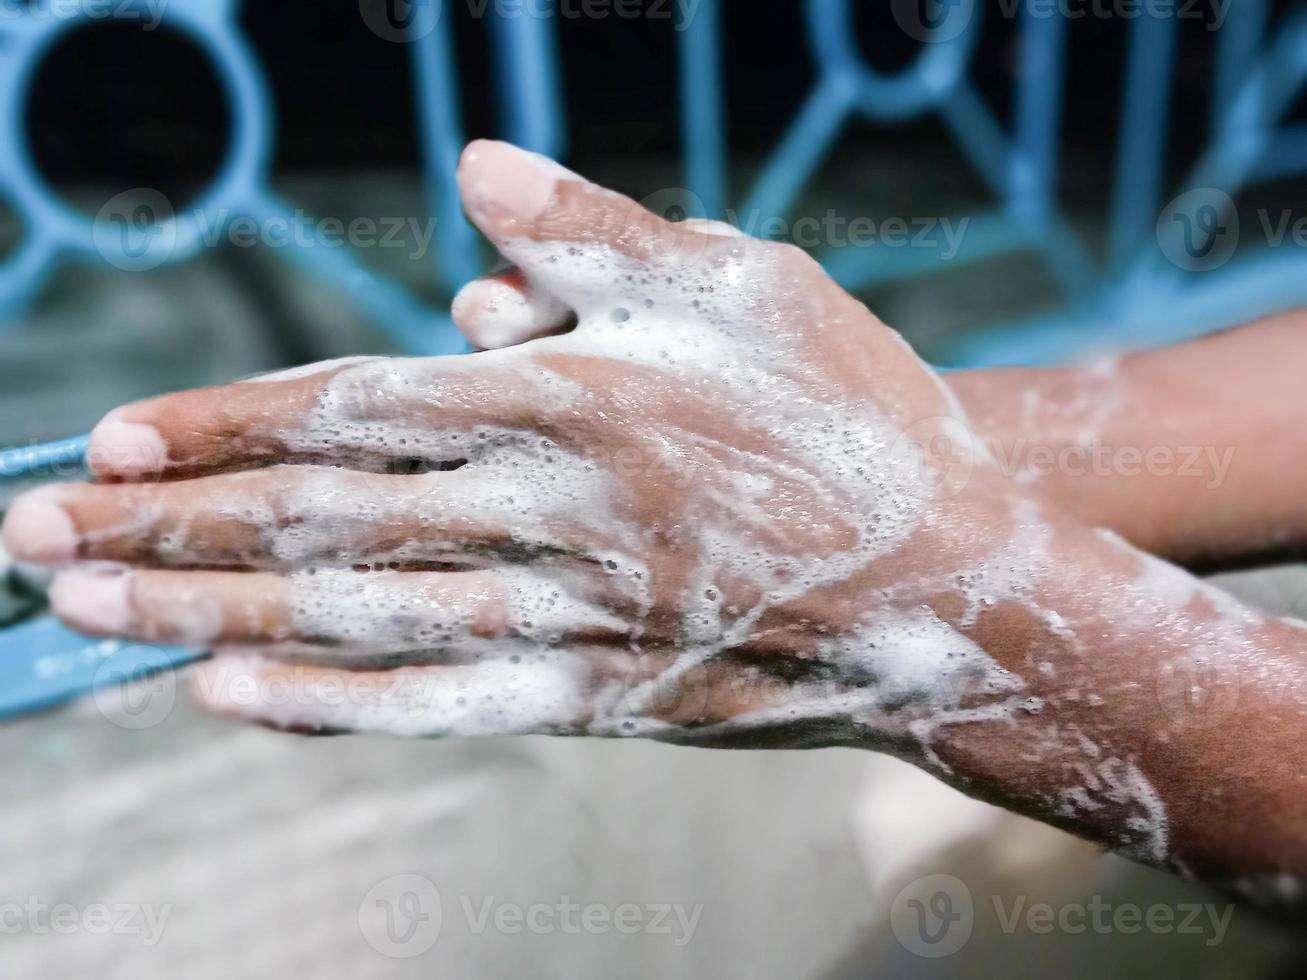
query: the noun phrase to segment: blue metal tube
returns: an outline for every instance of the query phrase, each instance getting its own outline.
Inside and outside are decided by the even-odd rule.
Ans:
[[[461,200],[456,180],[457,164],[465,139],[458,103],[449,21],[450,17],[441,17],[440,3],[425,2],[415,4],[411,46],[419,106],[419,122],[431,212],[437,221],[435,274],[452,290],[458,288],[482,272],[479,244],[474,231],[463,217]]]
[[[678,25],[680,33],[680,79],[685,167],[689,188],[703,204],[704,217],[720,219],[725,212],[727,200],[725,151],[726,141],[724,106],[721,75],[720,12],[719,0],[700,0],[698,7],[685,10],[687,21]]]
[[[173,669],[201,658],[203,651],[169,647],[156,647],[110,640],[87,639],[69,630],[50,617],[46,617],[0,631],[0,718],[10,718],[56,706],[89,692]]]
[[[1176,44],[1176,25],[1170,17],[1145,16],[1137,19],[1130,28],[1124,110],[1122,115],[1120,149],[1117,157],[1110,251],[1113,271],[1123,274],[1130,268],[1139,252],[1152,233],[1158,210],[1166,141],[1170,85]]]
[[[80,436],[27,447],[17,447],[0,451],[0,478],[18,478],[38,475],[43,471],[56,468],[67,470],[82,463],[89,437]]]
[[[526,7],[511,16],[503,15],[491,19],[497,43],[497,65],[500,111],[509,139],[521,147],[549,156],[559,156],[565,137],[557,60],[555,18],[547,15],[550,11],[533,11]]]

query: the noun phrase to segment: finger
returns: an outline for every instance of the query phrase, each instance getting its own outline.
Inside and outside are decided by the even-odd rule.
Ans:
[[[794,724],[785,687],[773,681],[720,684],[709,673],[694,680],[704,686],[690,687],[684,677],[657,702],[634,714],[623,696],[623,686],[630,683],[630,660],[617,652],[594,655],[584,649],[556,648],[534,658],[488,660],[457,666],[434,664],[398,667],[390,670],[350,670],[322,664],[288,663],[257,650],[227,648],[195,670],[193,692],[201,704],[218,713],[294,731],[375,733],[410,736],[461,736],[541,734],[584,734],[608,737],[646,737],[684,743],[728,746],[765,744],[766,733]]]
[[[483,349],[510,347],[535,338],[558,332],[567,326],[572,317],[570,309],[551,294],[530,282],[520,270],[514,268],[474,280],[462,289],[454,299],[451,312],[456,326],[472,344]]]
[[[195,669],[192,689],[198,701],[211,711],[298,731],[348,731],[412,736],[554,734],[582,731],[587,720],[590,683],[585,659],[566,651],[553,651],[545,660],[516,664],[503,660],[463,666],[416,666],[384,671],[352,671],[336,668],[279,662],[253,651],[219,651],[221,655]]]
[[[181,476],[290,461],[343,462],[373,468],[390,459],[422,458],[432,462],[465,455],[461,437],[476,425],[528,426],[538,414],[539,399],[531,399],[541,371],[513,351],[478,355],[412,359],[372,359],[340,365],[334,362],[319,371],[171,394],[114,409],[93,431],[88,452],[90,467],[100,478],[123,480]]]
[[[560,451],[551,456],[553,465],[516,478],[494,466],[412,476],[385,475],[314,466],[283,466],[161,484],[72,484],[41,488],[16,500],[5,521],[7,550],[24,561],[56,565],[77,559],[119,562],[148,567],[291,569],[308,566],[413,565],[479,562],[512,544],[521,560],[542,549],[564,553],[585,548],[590,542],[586,527],[600,525],[580,517],[603,510],[598,477],[580,461]]]
[[[469,144],[460,162],[458,176],[464,203],[472,220],[506,257],[520,266],[534,280],[576,308],[569,270],[560,269],[558,250],[536,247],[543,245],[599,246],[644,263],[698,256],[731,245],[723,236],[668,222],[622,194],[591,183],[551,161],[506,143],[482,140]]]
[[[259,459],[278,458],[286,451],[281,439],[287,423],[311,412],[330,378],[361,361],[357,358],[324,362],[267,376],[244,383],[193,390],[140,401],[110,411],[92,431],[86,459],[92,472],[103,478],[138,479],[199,465],[221,466],[237,458]]]
[[[53,610],[67,625],[87,634],[199,647],[222,645],[256,646],[282,657],[323,660],[347,666],[385,663],[448,662],[463,663],[498,657],[539,655],[563,640],[616,642],[624,634],[620,622],[587,602],[560,593],[560,587],[521,570],[426,573],[327,571],[283,577],[259,573],[144,571],[124,571],[77,567],[58,574],[50,591]]]
[[[49,592],[52,612],[72,628],[89,635],[201,647],[217,642],[283,642],[296,638],[290,580],[273,575],[224,572],[192,572],[130,571],[89,567],[74,567],[57,574]]]

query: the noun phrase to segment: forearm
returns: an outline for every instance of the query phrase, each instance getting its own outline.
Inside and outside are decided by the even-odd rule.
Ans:
[[[925,763],[965,791],[1055,824],[1138,858],[1272,899],[1279,881],[1307,877],[1307,628],[1260,616],[1177,568],[1143,555],[1115,538],[1053,516],[1045,556],[1036,566],[1034,591],[1022,602],[998,602],[969,622],[954,615],[955,625],[1020,683],[1002,698],[1004,711],[987,711],[983,692],[974,699],[974,719],[938,726]],[[948,601],[936,605],[947,616]]]
[[[1140,353],[1080,368],[967,371],[949,375],[949,381],[992,454],[1007,474],[1034,487],[1088,524],[1111,528],[1144,549],[1185,563],[1222,563],[1267,552],[1302,549],[1307,538],[1307,398],[1299,368],[1307,358],[1307,314],[1295,313],[1171,348]]]

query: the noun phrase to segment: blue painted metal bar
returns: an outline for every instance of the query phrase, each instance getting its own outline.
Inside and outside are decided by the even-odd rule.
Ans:
[[[1037,255],[1048,273],[1059,285],[1070,303],[1081,303],[1101,286],[1101,277],[1097,271],[1095,262],[1078,233],[1074,230],[1069,221],[1055,212],[1049,219],[1043,234],[1039,239]]]
[[[33,237],[23,243],[0,264],[0,317],[14,317],[43,286],[54,269],[57,259],[57,250],[52,243],[44,239]],[[6,321],[0,318],[0,333],[13,324],[14,320]]]
[[[940,109],[959,145],[993,192],[1001,200],[1008,200],[1010,188],[1010,165],[1012,150],[1009,140],[997,123],[979,95],[970,84],[960,84]]]
[[[520,146],[553,157],[561,153],[565,137],[561,103],[555,23],[557,11],[553,4],[533,9],[530,3],[518,10],[492,18],[491,23],[497,44],[496,65],[499,87],[500,112],[509,139]]]
[[[0,450],[0,478],[11,478],[39,476],[53,469],[62,473],[79,466],[83,461],[89,436],[78,436],[44,444]]]
[[[419,125],[424,151],[423,158],[431,211],[437,222],[436,238],[437,242],[435,273],[438,280],[453,290],[476,277],[482,269],[477,235],[464,218],[456,178],[457,163],[465,140],[457,99],[457,88],[450,32],[450,18],[441,16],[441,4],[432,1],[414,4],[411,47],[419,104]]]
[[[1017,77],[1015,144],[1010,157],[1008,185],[1012,209],[1033,231],[1042,232],[1051,217],[1059,158],[1058,143],[1064,83],[1063,71],[1068,24],[1065,18],[1036,15],[1027,8],[1022,16]]]
[[[1281,127],[1271,135],[1254,168],[1249,175],[1252,180],[1274,180],[1294,175],[1307,170],[1307,123]]]
[[[1116,303],[1106,302],[1035,317],[1016,323],[970,333],[952,342],[941,361],[946,367],[1029,366],[1065,363],[1092,352],[1157,347],[1188,340],[1245,321],[1307,305],[1307,256],[1292,250],[1266,251],[1259,255],[1234,261],[1219,271],[1182,277],[1177,269],[1170,290],[1150,290],[1147,301],[1138,298]]]
[[[11,718],[56,706],[89,692],[178,667],[202,658],[203,652],[188,649],[155,647],[110,640],[89,639],[71,631],[52,618],[44,617],[0,632],[0,718]]]
[[[1288,19],[1277,34],[1264,61],[1255,67],[1230,101],[1228,114],[1216,131],[1216,138],[1190,173],[1184,185],[1193,191],[1217,198],[1226,194],[1227,211],[1230,197],[1266,166],[1265,161],[1273,150],[1281,151],[1274,157],[1279,177],[1307,170],[1307,155],[1302,155],[1302,148],[1280,142],[1282,133],[1293,139],[1293,126],[1277,132],[1273,125],[1289,109],[1307,77],[1307,8]],[[1136,266],[1133,293],[1142,293],[1146,284],[1138,279],[1165,265],[1165,256],[1174,255],[1182,228],[1177,224],[1159,235],[1160,251],[1145,253]]]
[[[1213,76],[1211,118],[1217,124],[1228,115],[1236,92],[1252,66],[1267,23],[1267,8],[1265,0],[1240,0],[1236,16],[1227,17],[1218,34],[1216,60]]]
[[[1152,234],[1157,216],[1165,154],[1170,85],[1176,45],[1176,24],[1171,17],[1141,16],[1132,23],[1129,35],[1124,107],[1116,169],[1109,252],[1112,269],[1121,275],[1127,271]]]
[[[888,282],[917,278],[1007,254],[1028,247],[1029,241],[1020,225],[1008,211],[1003,211],[950,220],[950,234],[938,226],[920,240],[911,239],[892,245],[877,243],[861,246],[851,245],[825,251],[820,258],[827,271],[848,290],[868,289]]]
[[[435,312],[419,303],[410,292],[360,264],[351,250],[308,239],[293,247],[273,249],[279,255],[311,275],[329,288],[341,291],[369,315],[379,328],[389,335],[403,352],[416,354],[445,354],[466,351],[466,345],[447,314]],[[251,213],[261,224],[273,219],[292,220],[293,208],[270,193],[251,203]]]
[[[858,53],[853,26],[852,0],[810,0],[805,9],[815,60],[823,68],[824,81],[835,75],[849,78],[859,113],[872,120],[896,120],[916,116],[944,104],[963,79],[971,54],[979,38],[982,10],[977,4],[953,3],[941,6],[943,15],[933,26],[919,25],[918,39],[923,41],[917,60],[897,73],[887,74],[867,64]]]
[[[751,191],[741,213],[750,220],[759,219],[763,221],[784,215],[829,149],[850,108],[853,93],[847,83],[848,79],[841,76],[819,86],[805,105]]]
[[[697,7],[686,7],[681,15],[685,18],[678,26],[680,39],[679,79],[682,114],[682,133],[686,175],[689,187],[703,205],[704,217],[719,219],[724,215],[727,202],[726,147],[727,138],[721,70],[721,14],[719,0],[700,0]]]

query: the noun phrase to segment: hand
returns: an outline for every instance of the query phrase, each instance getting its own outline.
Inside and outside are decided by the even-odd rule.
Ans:
[[[25,559],[65,565],[51,592],[56,614],[91,634],[212,647],[217,657],[197,673],[197,692],[212,707],[287,727],[432,734],[548,731],[756,744],[911,741],[952,712],[1007,705],[1021,686],[954,627],[974,620],[982,601],[961,588],[1033,507],[977,454],[950,394],[903,342],[796,249],[750,239],[715,223],[668,224],[624,197],[505,144],[474,143],[459,173],[467,212],[516,269],[469,286],[455,303],[456,320],[481,345],[518,344],[465,357],[336,361],[232,386],[177,394],[113,411],[95,431],[90,454],[101,483],[44,488],[14,504],[5,528],[7,547]]]
[[[515,268],[470,285],[455,303],[454,318],[476,343],[501,348],[455,359],[352,359],[123,407],[97,426],[89,453],[99,484],[49,487],[19,499],[6,517],[5,544],[17,557],[64,567],[51,589],[55,613],[87,633],[211,647],[216,656],[195,672],[198,697],[217,710],[299,731],[357,730],[419,735],[549,733],[647,736],[696,744],[794,747],[849,743],[891,749],[968,791],[1161,865],[1292,901],[1307,870],[1306,711],[1284,692],[1307,690],[1307,627],[1261,616],[1182,572],[1088,527],[1004,472],[947,390],[894,334],[796,250],[745,238],[716,224],[668,224],[623,197],[504,144],[476,143],[459,169],[467,212]]]

